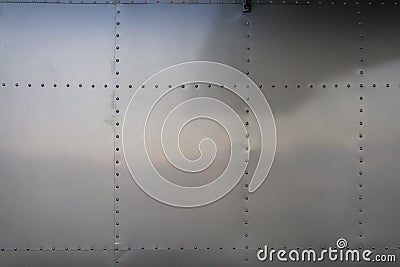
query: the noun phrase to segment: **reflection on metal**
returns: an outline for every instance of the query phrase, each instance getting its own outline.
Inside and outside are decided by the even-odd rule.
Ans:
[[[167,114],[165,119],[161,119],[162,126],[160,135],[163,152],[168,162],[180,170],[186,172],[200,172],[206,169],[214,162],[217,151],[217,145],[209,138],[205,138],[200,141],[199,146],[200,156],[194,160],[190,160],[185,157],[180,148],[180,134],[183,128],[194,119],[205,118],[214,121],[223,127],[230,139],[230,157],[224,172],[212,182],[202,186],[186,187],[175,184],[166,179],[157,171],[147,150],[147,142],[155,143],[146,135],[148,121],[151,113],[154,108],[163,98],[168,93],[178,87],[193,83],[207,83],[214,84],[229,90],[247,104],[249,108],[246,112],[253,112],[257,121],[261,137],[261,147],[255,149],[260,151],[259,160],[249,186],[250,193],[256,191],[266,178],[272,165],[276,146],[276,132],[274,119],[268,103],[256,84],[244,74],[230,66],[213,62],[198,61],[179,64],[165,69],[148,78],[136,92],[129,103],[124,119],[123,144],[126,163],[135,181],[150,196],[166,204],[181,207],[195,207],[205,205],[215,201],[227,194],[240,180],[245,172],[251,149],[248,139],[250,137],[241,119],[229,105],[211,97],[198,97],[183,101],[176,106]]]
[[[259,246],[301,250],[328,247],[341,237],[353,248],[375,248],[374,253],[399,253],[400,242],[399,181],[400,128],[399,85],[400,4],[396,1],[349,1],[268,0],[252,1],[222,0],[123,0],[119,1],[63,0],[0,0],[0,234],[0,266],[158,266],[261,266],[256,257]],[[333,263],[328,266],[346,266],[350,264]],[[267,263],[275,267],[284,264]]]

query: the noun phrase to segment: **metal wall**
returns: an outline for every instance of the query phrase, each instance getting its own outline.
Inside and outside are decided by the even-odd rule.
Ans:
[[[400,21],[400,8],[397,2],[275,1],[253,2],[252,12],[244,13],[242,4],[234,1],[139,2],[117,1],[80,2],[73,1],[0,2],[0,222],[0,266],[258,266],[266,263],[257,261],[256,254],[261,245],[290,249],[323,248],[334,245],[337,239],[346,238],[350,248],[372,249],[376,252],[397,254],[400,247],[398,195],[400,116],[400,60],[398,56]],[[190,164],[212,152],[212,148],[201,142],[211,139],[217,151],[211,165],[199,171],[187,171],[173,164],[164,152],[168,144],[175,144]],[[179,206],[197,199],[196,191],[225,175],[230,165],[232,185],[226,193],[200,205]],[[162,198],[164,188],[148,182],[156,172],[165,182],[194,190],[181,196],[170,193],[177,202],[167,203]],[[165,140],[159,140],[171,111],[183,103],[187,104],[170,124],[197,113],[196,119],[180,126],[179,141],[167,127]],[[252,187],[258,168],[265,170],[264,181],[253,193]],[[324,263],[328,266],[344,266],[348,263]],[[235,157],[242,163],[230,164]],[[286,264],[267,263],[272,267]],[[232,118],[225,111],[237,114]]]

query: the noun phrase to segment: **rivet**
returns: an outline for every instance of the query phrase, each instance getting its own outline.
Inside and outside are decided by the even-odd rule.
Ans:
[[[76,248],[80,251],[81,249],[81,247]]]
[[[15,246],[14,251],[17,251],[17,248]]]
[[[119,225],[119,222],[117,220],[116,225]]]
[[[121,211],[117,210],[116,209],[116,213],[119,213]]]
[[[68,247],[65,247],[65,250],[68,250]]]
[[[18,87],[20,85],[17,83],[15,83],[15,86]]]
[[[93,84],[90,86],[93,88],[95,88],[95,85]]]
[[[55,247],[52,247],[52,250],[55,250]]]
[[[79,84],[79,87],[82,87],[82,84]]]
[[[28,87],[31,87],[31,84],[29,82]]]
[[[116,201],[119,201],[119,198],[117,196]]]

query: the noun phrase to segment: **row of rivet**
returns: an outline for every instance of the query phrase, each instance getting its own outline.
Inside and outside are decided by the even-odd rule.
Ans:
[[[292,85],[286,84],[281,84],[281,85],[273,83],[274,84],[270,84],[271,89],[272,88],[313,88],[318,86],[322,88],[333,87],[337,88],[342,87],[341,85],[337,83],[328,85],[326,84],[321,84],[317,85],[313,84],[303,84],[305,85],[299,84]],[[394,86],[400,87],[400,84],[383,83],[382,87],[390,88]],[[343,86],[348,88],[355,87],[351,83],[347,83],[343,85]],[[57,88],[62,85],[56,83],[49,85],[50,87]],[[369,85],[374,88],[381,87],[379,84],[373,83]],[[13,86],[16,87],[20,87],[24,85],[18,83],[14,83]],[[368,86],[368,84],[361,83],[356,86],[361,87]],[[70,83],[66,83],[65,86],[67,88],[74,87]],[[88,86],[93,89],[97,87],[94,83]],[[115,86],[116,89],[123,88],[118,83]],[[47,84],[42,83],[38,86],[43,87],[47,87]],[[85,86],[81,83],[77,85],[79,88],[83,88]],[[2,88],[8,85],[5,82],[1,83]],[[108,84],[104,84],[103,86],[105,89],[110,87]],[[30,82],[25,86],[30,87],[34,86]],[[126,88],[133,89],[133,87],[130,83]],[[360,75],[364,75],[364,70],[360,70]],[[364,58],[360,58],[360,62],[364,61]],[[116,61],[118,64],[119,60],[117,57]],[[246,74],[249,75],[249,71],[246,71]],[[363,45],[359,47],[363,50]],[[264,87],[260,83],[259,87]],[[158,89],[158,84],[154,86]],[[250,50],[250,46],[248,46],[247,49]],[[247,61],[250,62],[250,58],[248,58]]]
[[[105,247],[101,248],[89,247],[90,248],[73,247],[55,248],[57,247],[46,248],[42,247],[36,248],[29,248],[31,247],[23,248],[15,248],[9,249],[1,248],[0,251],[3,252],[37,252],[44,251],[42,252],[61,251],[68,251],[73,252],[80,251],[85,252],[112,251],[126,251],[149,250],[200,250],[211,250],[215,251],[222,250],[231,249],[235,251],[238,250],[253,250],[257,248],[251,248],[247,245],[243,248],[239,248],[235,246],[214,246],[208,245],[205,247],[200,247],[196,245],[192,246],[193,247],[184,246],[172,247],[170,246],[162,247],[157,246],[147,248],[144,246],[140,246],[136,248],[130,247],[123,249],[116,247],[114,249]],[[396,247],[376,247],[374,246],[370,247],[366,247],[360,246],[357,248],[353,247],[348,249],[357,249],[386,250],[400,250],[400,246]],[[297,250],[304,249],[318,249],[315,247],[302,247],[299,246],[292,248]],[[282,246],[282,249],[288,249],[288,246],[284,245],[286,246]],[[320,249],[326,249],[326,246],[321,246]],[[271,250],[275,248],[275,246],[270,246]],[[262,249],[261,245],[256,249]]]
[[[118,205],[120,198],[118,192],[120,188],[118,178],[120,175],[119,167],[120,161],[120,134],[119,136],[120,128],[120,111],[118,105],[119,100],[120,102],[120,96],[118,96],[116,90],[114,94],[115,112],[115,133],[114,131],[115,137],[114,143],[115,145],[115,151],[114,164],[115,168],[114,183],[114,195],[115,199],[114,206],[114,245],[114,249],[115,251],[119,250],[118,244],[118,240],[120,237],[118,226],[120,225],[119,218],[120,213],[120,209]],[[115,74],[116,87],[119,88],[119,84],[118,82],[120,73],[119,69],[119,65],[120,61],[119,54],[120,49],[119,42],[120,35],[119,30],[120,22],[119,17],[120,11],[119,6],[116,6],[115,13]],[[114,259],[115,263],[119,263],[119,260],[116,254],[114,254]],[[129,89],[133,86],[129,85]]]
[[[207,4],[241,4],[241,1],[233,0],[231,1],[225,0],[211,1],[213,0],[200,1],[196,0],[192,1],[180,0],[158,1],[160,0],[150,1],[110,1],[74,1],[70,0],[66,1],[56,0],[57,1],[39,0],[6,0],[8,1],[3,3],[44,3],[55,4],[53,3],[62,4],[126,4]],[[354,4],[359,6],[360,2],[353,2],[317,1],[297,1],[283,0],[277,1],[269,0],[261,1],[257,0],[252,3],[259,4],[272,4],[279,5],[277,4],[290,5],[339,5],[350,6]],[[398,6],[400,2],[389,2],[375,1],[373,2],[368,2],[367,5],[377,5],[381,6],[390,5]]]
[[[359,238],[363,238],[363,232],[361,227],[364,223],[362,214],[363,210],[362,202],[363,196],[362,192],[363,186],[362,179],[361,179],[364,174],[364,151],[365,149],[362,143],[362,139],[364,138],[363,127],[365,127],[365,122],[361,119],[364,111],[363,103],[364,97],[363,95],[360,95],[358,99],[360,103],[358,111],[360,115],[360,119],[358,123],[359,129],[357,139],[358,137],[358,166],[357,170],[358,180],[360,180],[358,184],[358,201],[359,199],[358,212],[359,218],[358,222],[360,226],[360,229],[358,234]],[[365,58],[364,55],[365,48],[364,45],[364,37],[362,17],[360,7],[357,10],[357,22],[359,29],[359,43],[360,41],[359,50],[360,57],[359,61],[360,67],[359,75],[360,85],[362,85],[363,80],[365,74],[364,67]],[[386,84],[386,87],[390,87],[390,84]],[[372,86],[374,87],[377,85],[373,84]]]
[[[246,75],[250,75],[250,67],[252,51],[251,46],[251,39],[252,35],[250,26],[251,26],[250,16],[249,13],[245,13],[244,17],[245,23],[244,27],[245,29],[246,45],[247,45],[245,50],[246,56],[246,60],[247,68]],[[247,241],[249,236],[249,230],[248,214],[249,210],[248,203],[249,197],[247,175],[248,177],[248,171],[246,168],[245,173],[245,179],[243,179],[244,185],[244,221],[245,231],[244,236],[245,240],[244,245],[245,243],[245,249],[248,249]],[[249,261],[248,255],[244,254],[244,261],[247,262]],[[246,116],[248,115],[250,111],[249,108],[245,108]],[[246,122],[246,126],[248,126],[249,122]],[[247,138],[249,138],[249,134],[247,133]],[[250,158],[250,154],[249,153],[248,158],[249,159]],[[247,131],[248,132],[248,128]]]

